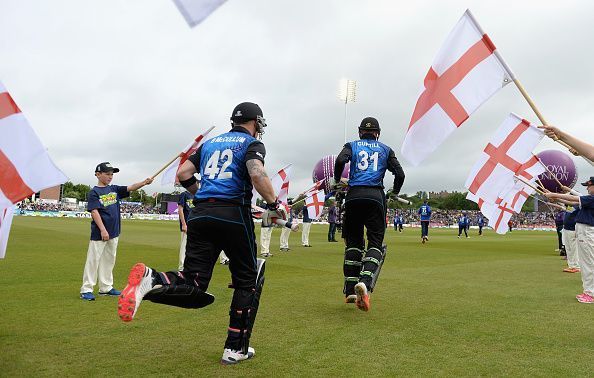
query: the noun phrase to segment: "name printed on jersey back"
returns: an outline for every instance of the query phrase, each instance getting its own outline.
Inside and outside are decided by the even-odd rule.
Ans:
[[[359,141],[355,143],[357,143],[357,146],[363,147],[364,146],[371,148],[379,148],[379,143],[375,142]]]
[[[227,136],[223,137],[219,136],[220,137],[215,137],[210,140],[210,143],[217,143],[232,142],[236,142],[241,143],[245,142],[246,138],[242,136]]]

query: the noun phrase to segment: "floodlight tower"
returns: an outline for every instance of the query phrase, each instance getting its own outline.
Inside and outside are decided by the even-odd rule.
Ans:
[[[338,97],[344,104],[344,142],[347,143],[347,106],[349,102],[356,102],[356,81],[354,80],[344,78],[340,80],[339,87]]]

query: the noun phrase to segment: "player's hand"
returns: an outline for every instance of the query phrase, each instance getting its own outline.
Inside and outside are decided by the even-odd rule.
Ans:
[[[146,178],[143,182],[143,186],[150,185],[153,181],[155,179],[148,177],[150,178]]]
[[[556,141],[560,138],[561,131],[557,128],[553,126],[547,125],[538,126],[538,128],[543,129],[543,130],[546,136]]]
[[[556,193],[548,192],[549,191],[543,193],[543,194],[546,198],[551,199],[555,198],[556,197]]]
[[[569,193],[571,190],[572,189],[566,186],[562,185],[561,184],[561,189],[563,193]]]
[[[262,215],[262,225],[265,227],[270,227],[274,225],[277,219],[287,220],[288,216],[285,208],[281,205],[279,201],[276,201],[265,206],[266,210]]]
[[[181,231],[185,233],[187,233],[187,224],[183,224],[181,227]]]
[[[102,230],[101,233],[101,237],[102,241],[108,241],[110,239],[109,234],[107,230]]]

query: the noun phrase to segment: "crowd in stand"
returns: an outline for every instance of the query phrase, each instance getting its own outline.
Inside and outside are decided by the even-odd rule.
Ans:
[[[542,212],[522,212],[513,216],[512,221],[515,227],[555,227],[554,213],[550,211],[544,211]],[[471,222],[471,226],[476,226],[480,211],[476,210],[444,210],[434,209],[431,218],[431,226],[446,226],[457,225],[459,216],[463,213],[467,215]],[[388,225],[392,227],[394,220],[395,212],[404,217],[404,224],[416,224],[420,222],[418,213],[418,209],[388,209],[387,215],[388,221]],[[320,222],[327,222],[328,208],[325,207],[322,214],[318,220]],[[483,217],[486,225],[488,221],[487,217]],[[298,214],[299,218],[301,218],[301,214]]]
[[[64,205],[60,203],[55,204],[38,202],[36,203],[30,202],[26,203],[22,201],[18,206],[21,211],[68,211],[73,209]]]
[[[156,214],[160,213],[159,208],[148,205],[136,204],[130,204],[122,203],[121,206],[121,213],[138,214]]]
[[[86,209],[73,209],[71,205],[66,205],[59,203],[48,203],[39,201],[35,202],[26,202],[24,201],[17,205],[21,211],[48,211],[52,212],[63,211],[86,211]],[[121,203],[121,213],[126,214],[159,214],[159,208],[147,205],[137,204],[127,204]]]

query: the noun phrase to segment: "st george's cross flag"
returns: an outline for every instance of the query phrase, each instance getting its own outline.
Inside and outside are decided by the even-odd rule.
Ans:
[[[543,139],[544,133],[536,127],[532,126],[529,122],[512,113],[510,113],[485,148],[480,157],[473,167],[465,183],[470,192],[487,201],[493,203],[504,194],[505,189],[513,182],[513,176],[519,176],[530,181],[545,171],[543,166],[532,152],[538,143]]]
[[[304,202],[304,206],[306,206],[309,218],[313,220],[317,220],[320,216],[323,210],[324,206],[325,196],[323,190],[319,190],[310,193],[308,197],[306,197]]]
[[[508,223],[515,211],[505,202],[500,198],[496,199],[495,203],[489,202],[469,192],[467,193],[467,199],[477,203],[481,212],[488,220],[488,225],[492,228],[499,234],[505,234],[508,230]]]
[[[2,219],[0,226],[2,237],[7,239],[12,216],[13,205],[41,190],[61,184],[68,180],[61,170],[56,167],[36,134],[4,86],[0,82],[0,211]],[[5,250],[0,248],[0,259],[4,256]]]
[[[291,176],[292,164],[288,164],[277,172],[271,179],[271,183],[274,191],[277,195],[277,200],[279,200],[282,204],[287,205],[288,197],[289,184]],[[259,194],[254,187],[252,194],[252,206],[255,206],[259,195]]]
[[[314,183],[313,186],[308,189],[302,193],[305,197],[309,197],[310,196],[314,193],[322,189],[323,190],[324,179],[323,179]]]
[[[198,25],[220,6],[227,1],[225,0],[174,0],[174,2],[180,12],[183,16],[190,27],[194,27]]]
[[[177,178],[177,173],[182,164],[187,161],[190,156],[195,153],[200,146],[205,140],[208,134],[213,130],[215,126],[212,126],[197,137],[179,154],[178,158],[171,163],[165,170],[162,175],[161,184],[164,186],[179,183],[179,181]]]
[[[289,185],[291,176],[292,168],[292,164],[289,164],[278,171],[276,175],[271,178],[271,182],[274,190],[277,195],[277,200],[281,202],[282,204],[287,205],[288,197]]]
[[[504,189],[500,197],[502,202],[506,202],[512,210],[516,213],[520,213],[521,210],[524,204],[529,197],[531,195],[535,193],[536,181],[536,176],[528,182],[535,185],[530,186],[520,180],[514,179],[509,183],[508,188]]]
[[[482,30],[468,9],[450,33],[435,58],[424,80],[424,84],[417,102],[400,152],[415,167],[426,158],[484,102],[513,79],[513,75],[496,51],[496,47],[487,35]]]

